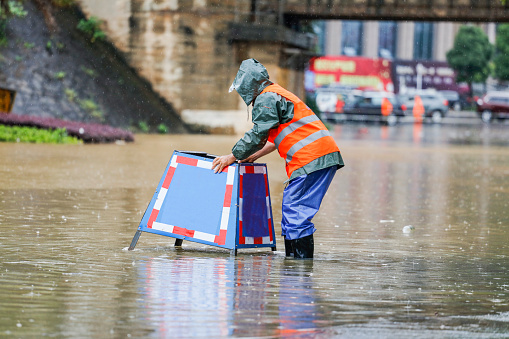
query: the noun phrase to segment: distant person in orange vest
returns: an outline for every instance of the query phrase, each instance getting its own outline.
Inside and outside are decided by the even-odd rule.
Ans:
[[[343,113],[343,109],[345,105],[345,100],[341,94],[340,93],[337,97],[336,105],[335,110],[336,113]]]
[[[246,104],[253,105],[252,120],[254,127],[243,136],[234,146],[231,154],[218,157],[213,161],[212,168],[217,173],[238,160],[242,162],[253,162],[277,149],[281,157],[285,160],[286,170],[289,180],[283,194],[281,227],[285,242],[286,256],[293,256],[297,258],[313,258],[314,246],[313,234],[316,230],[311,220],[318,211],[324,196],[337,170],[344,165],[339,149],[326,127],[305,103],[289,91],[270,81],[266,68],[255,59],[248,59],[243,61],[229,91],[236,90]]]
[[[381,110],[382,115],[387,117],[388,116],[392,113],[393,109],[393,106],[389,99],[385,97],[382,99]]]
[[[421,97],[418,95],[416,95],[414,101],[414,103],[413,110],[412,110],[415,121],[419,123],[423,121],[423,116],[425,111],[423,103]]]

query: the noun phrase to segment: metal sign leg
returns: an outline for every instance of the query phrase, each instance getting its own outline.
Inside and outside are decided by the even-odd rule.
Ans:
[[[173,246],[177,247],[181,247],[183,242],[183,239],[178,239],[178,237],[175,241],[175,245]]]
[[[135,247],[140,236],[142,232],[143,231],[138,230],[135,234],[130,245],[128,249],[129,251],[134,250]]]

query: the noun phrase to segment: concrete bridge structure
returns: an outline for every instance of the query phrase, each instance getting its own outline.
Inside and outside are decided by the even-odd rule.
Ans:
[[[300,96],[304,96],[304,70],[309,58],[315,54],[316,36],[306,32],[306,23],[310,20],[320,19],[422,21],[497,22],[509,22],[509,0],[505,6],[500,0],[108,0],[78,0],[86,16],[95,16],[104,21],[104,29],[115,46],[125,53],[130,64],[152,84],[153,88],[175,107],[185,122],[203,126],[204,130],[221,133],[240,133],[250,126],[245,105],[236,93],[228,94],[228,89],[242,60],[253,56],[266,66],[272,79]]]

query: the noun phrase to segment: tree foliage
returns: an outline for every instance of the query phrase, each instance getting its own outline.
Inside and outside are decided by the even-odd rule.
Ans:
[[[455,38],[453,48],[446,53],[447,60],[449,64],[457,73],[457,81],[468,83],[470,90],[472,82],[485,82],[490,74],[490,63],[493,53],[493,47],[490,43],[487,36],[479,27],[467,25],[463,25],[459,30]]]
[[[496,40],[496,54],[494,59],[495,67],[495,77],[500,80],[505,81],[509,81],[509,24],[503,24],[498,27],[497,35]]]

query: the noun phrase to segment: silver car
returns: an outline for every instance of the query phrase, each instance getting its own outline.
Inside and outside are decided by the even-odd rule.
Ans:
[[[421,98],[424,108],[424,117],[429,119],[435,123],[440,123],[447,114],[449,110],[448,101],[441,93],[437,92],[429,91],[419,92],[403,95],[399,95],[400,100],[406,107],[405,115],[412,115],[413,110],[415,103],[415,98],[417,95]]]

